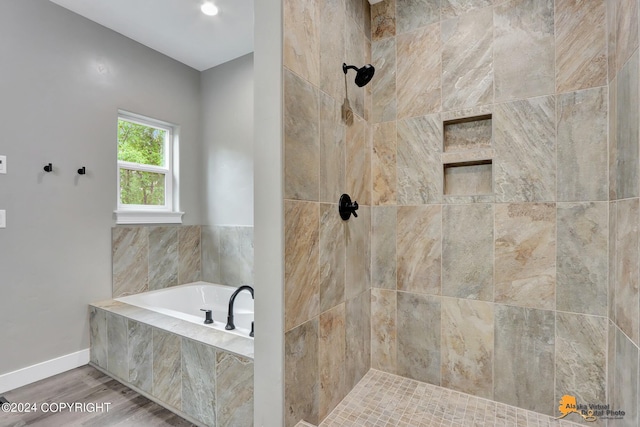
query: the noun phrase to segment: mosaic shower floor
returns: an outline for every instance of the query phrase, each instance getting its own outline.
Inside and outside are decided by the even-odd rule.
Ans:
[[[402,427],[529,427],[569,427],[581,425],[573,422],[556,420],[548,416],[425,383],[374,370],[370,370],[349,394],[318,427],[341,427],[360,426],[383,427],[395,426]]]

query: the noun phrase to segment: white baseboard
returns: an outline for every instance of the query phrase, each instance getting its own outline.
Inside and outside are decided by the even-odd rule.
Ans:
[[[87,347],[87,349],[49,360],[8,373],[0,375],[0,394],[49,377],[88,364],[90,359],[90,351]]]

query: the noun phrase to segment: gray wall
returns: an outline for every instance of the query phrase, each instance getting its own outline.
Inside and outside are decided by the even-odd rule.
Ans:
[[[281,427],[284,423],[284,220],[283,202],[273,203],[283,199],[283,155],[282,151],[283,97],[282,71],[283,51],[283,37],[282,0],[260,0],[255,3],[255,69],[260,71],[255,74],[254,112],[255,116],[254,170],[255,176],[255,227],[254,231],[255,263],[255,284],[256,290],[255,311],[256,336],[254,342],[254,426]]]
[[[87,348],[89,344],[87,303],[111,296],[111,238],[112,214],[116,204],[116,124],[118,107],[180,125],[181,209],[186,212],[184,224],[201,224],[201,175],[200,77],[198,72],[45,0],[3,0],[0,4],[0,113],[1,121],[0,154],[8,156],[8,175],[0,175],[0,209],[7,209],[7,228],[0,231],[0,374]],[[55,173],[44,174],[42,167],[47,162],[54,163]],[[81,166],[86,166],[88,174],[79,178],[74,171]]]
[[[204,71],[201,75],[202,97],[203,150],[204,170],[206,174],[204,184],[204,225],[253,225],[253,90],[253,54],[249,54]]]

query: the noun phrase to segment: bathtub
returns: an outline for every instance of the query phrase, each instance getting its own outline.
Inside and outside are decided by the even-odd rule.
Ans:
[[[225,330],[227,318],[229,300],[232,294],[237,288],[204,282],[196,282],[119,298],[114,300],[149,310],[229,333],[249,338],[251,323],[254,319],[254,302],[249,291],[243,291],[237,295],[234,305],[234,322],[236,329],[229,331]],[[213,324],[204,324],[205,314],[201,309],[212,309]]]
[[[243,291],[235,299],[234,320],[237,330],[225,331],[229,297],[237,288],[201,282],[187,284],[89,304],[90,344],[90,364],[115,379],[196,425],[253,426],[253,373],[254,341],[249,335],[253,313],[253,301],[249,292]],[[205,314],[200,308],[211,309],[215,323],[204,324]],[[242,399],[228,390],[243,390]]]

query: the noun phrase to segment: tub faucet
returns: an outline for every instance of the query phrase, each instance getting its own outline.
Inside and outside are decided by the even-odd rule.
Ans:
[[[228,314],[228,318],[227,323],[225,327],[226,330],[231,330],[235,329],[234,320],[234,314],[233,309],[236,296],[243,290],[248,290],[251,294],[253,300],[254,296],[254,291],[252,287],[247,285],[238,287],[231,296],[229,302]],[[252,321],[252,328],[250,336],[254,337],[253,325]]]

